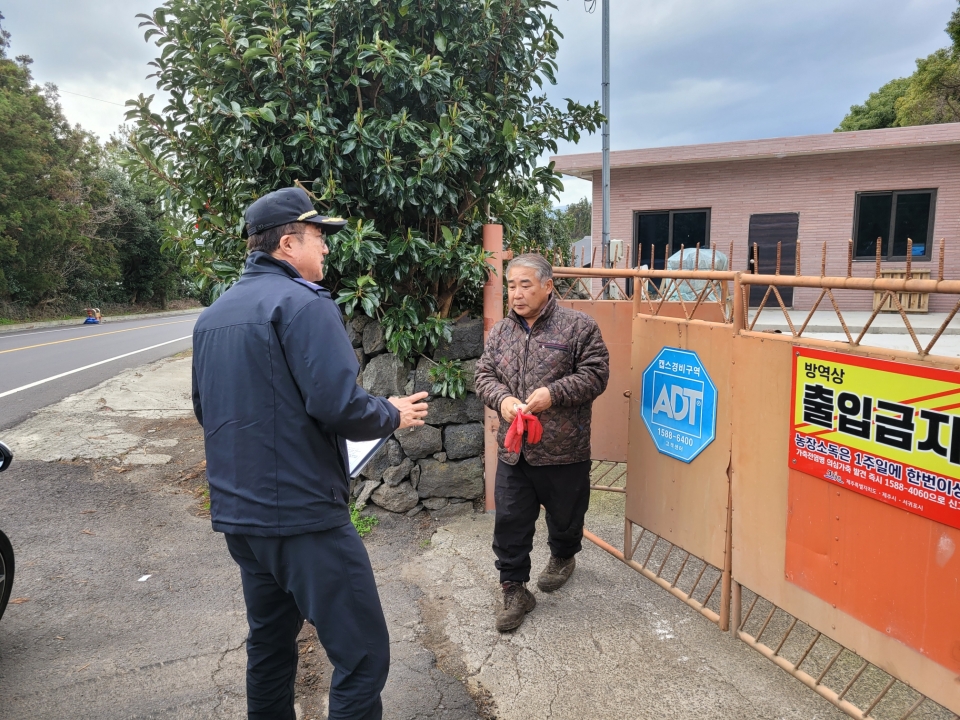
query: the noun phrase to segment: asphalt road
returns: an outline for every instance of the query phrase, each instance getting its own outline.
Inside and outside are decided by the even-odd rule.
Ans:
[[[124,369],[150,362],[187,350],[192,346],[191,334],[198,315],[193,313],[140,320],[126,320],[93,325],[32,330],[0,335],[0,430],[16,425],[36,410],[100,383]]]
[[[0,477],[0,523],[13,544],[16,562],[12,601],[0,622],[0,720],[46,719],[53,720],[238,720],[243,716],[244,615],[238,575],[220,536],[212,532],[209,519],[197,517],[193,496],[172,492],[177,470],[200,460],[203,446],[194,440],[183,458],[176,447],[174,460],[164,468],[136,467],[121,475],[111,469],[112,464],[17,462]],[[195,420],[175,421],[180,438],[197,434]],[[157,420],[144,420],[141,431],[161,426]]]

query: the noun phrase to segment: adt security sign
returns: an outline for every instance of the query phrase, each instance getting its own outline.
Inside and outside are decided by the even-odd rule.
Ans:
[[[676,348],[664,347],[642,373],[641,415],[659,452],[687,463],[691,462],[714,440],[716,429],[717,390],[696,353]]]

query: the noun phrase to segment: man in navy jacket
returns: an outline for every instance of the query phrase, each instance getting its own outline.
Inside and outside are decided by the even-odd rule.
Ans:
[[[338,309],[329,292],[320,286],[327,249],[324,233],[336,233],[346,222],[318,215],[303,190],[289,187],[266,195],[248,207],[245,218],[250,253],[240,280],[199,316],[194,332],[193,399],[196,415],[204,430],[213,529],[224,533],[228,549],[240,568],[249,626],[247,681],[248,717],[252,720],[293,720],[298,634],[306,617],[314,626],[334,668],[330,692],[330,719],[377,720],[383,716],[380,695],[389,669],[389,639],[368,555],[350,520],[346,442],[383,438],[400,428],[423,425],[426,392],[405,398],[372,397],[356,382],[359,366]]]

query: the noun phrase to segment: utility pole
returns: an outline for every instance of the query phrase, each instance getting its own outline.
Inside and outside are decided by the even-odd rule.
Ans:
[[[603,268],[610,268],[610,263],[610,128],[609,124],[610,110],[609,94],[610,90],[610,57],[609,6],[610,0],[602,0],[602,112],[604,116],[602,127],[602,228],[601,244]],[[609,285],[604,295],[609,296]]]
[[[609,59],[610,45],[609,16],[610,0],[601,0],[602,13],[602,89],[601,108],[604,119],[601,127],[602,141],[602,172],[601,176],[602,206],[601,263],[603,268],[611,268],[610,255],[610,167],[609,163],[610,139],[609,123],[610,111],[609,95],[610,83],[610,63]],[[584,0],[584,6],[587,13],[594,13],[598,0]],[[608,285],[603,296],[610,298],[609,286]]]

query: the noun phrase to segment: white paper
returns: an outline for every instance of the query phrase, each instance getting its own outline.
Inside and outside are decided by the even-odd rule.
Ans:
[[[348,466],[350,477],[355,477],[362,468],[365,463],[364,461],[370,457],[378,446],[386,442],[387,438],[365,441],[346,441]]]

